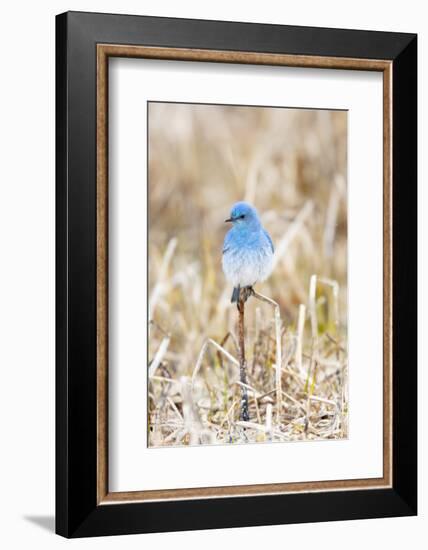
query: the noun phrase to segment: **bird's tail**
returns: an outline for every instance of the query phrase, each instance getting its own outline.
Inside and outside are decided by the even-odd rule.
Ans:
[[[231,299],[231,303],[234,303],[239,301],[240,293],[240,286],[236,287],[234,287]]]

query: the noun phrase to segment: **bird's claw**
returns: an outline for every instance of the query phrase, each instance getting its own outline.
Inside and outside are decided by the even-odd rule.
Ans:
[[[255,295],[255,292],[252,286],[248,286],[246,287],[240,289],[240,290],[238,303],[245,304],[245,303],[248,299],[250,297]]]

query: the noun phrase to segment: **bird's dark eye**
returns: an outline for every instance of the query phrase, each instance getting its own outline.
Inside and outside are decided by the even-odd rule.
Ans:
[[[239,217],[240,219],[244,219],[245,217],[244,213],[243,215],[240,215]]]

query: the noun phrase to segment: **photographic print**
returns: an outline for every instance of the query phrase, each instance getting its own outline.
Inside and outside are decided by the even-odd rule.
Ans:
[[[346,438],[348,428],[347,367],[347,112],[271,107],[148,102],[148,173],[149,327],[148,408],[149,447],[298,441]]]

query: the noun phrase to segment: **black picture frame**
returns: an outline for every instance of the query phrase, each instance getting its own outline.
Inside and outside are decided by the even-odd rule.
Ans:
[[[166,18],[71,12],[56,17],[56,533],[66,537],[76,537],[342,520],[415,515],[417,511],[417,157],[417,35],[409,34]],[[97,504],[97,477],[96,270],[96,173],[97,169],[96,114],[96,47],[98,43],[321,56],[392,61],[393,97],[392,122],[393,231],[392,235],[393,295],[392,324],[393,367],[392,388],[393,410],[393,480],[391,488],[317,492],[224,498]]]

